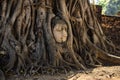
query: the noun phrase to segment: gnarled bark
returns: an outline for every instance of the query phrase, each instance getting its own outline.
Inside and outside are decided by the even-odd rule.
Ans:
[[[0,57],[0,61],[5,60],[5,63],[4,62],[5,67],[0,68],[7,72],[13,70],[18,73],[29,73],[31,74],[37,72],[46,73],[50,72],[51,73],[55,73],[61,69],[67,70],[70,69],[85,69],[89,66],[95,66],[105,64],[107,64],[102,61],[105,60],[114,65],[120,64],[120,54],[112,43],[107,40],[103,32],[102,31],[101,27],[96,18],[88,0],[5,0],[0,3],[0,9],[1,7],[0,14],[0,56],[5,56],[5,59],[2,59],[2,57]],[[56,39],[55,34],[53,31],[56,26],[57,24],[58,30],[58,34],[61,30],[61,35],[64,33],[63,31],[64,27],[67,27],[65,31],[67,32],[66,35],[67,33],[66,39],[62,41],[58,41]],[[110,48],[114,48],[113,52],[108,51]],[[60,39],[62,40],[62,35]]]

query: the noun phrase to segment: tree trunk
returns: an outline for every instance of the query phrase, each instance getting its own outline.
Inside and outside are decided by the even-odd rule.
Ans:
[[[109,41],[107,39],[102,31],[101,27],[96,18],[88,0],[3,0],[0,4],[0,37],[0,60],[6,62],[1,64],[0,65],[2,65],[1,69],[3,69],[6,73],[13,70],[19,74],[20,73],[29,73],[31,74],[36,72],[45,73],[55,73],[61,69],[69,71],[71,69],[87,69],[89,65],[90,66],[94,67],[98,65],[108,65],[103,61],[105,60],[113,65],[117,65],[120,64],[120,51],[117,51],[114,45]]]
[[[3,71],[0,70],[0,78],[1,80],[5,80],[5,77]]]

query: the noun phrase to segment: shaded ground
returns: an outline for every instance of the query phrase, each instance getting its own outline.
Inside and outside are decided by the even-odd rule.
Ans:
[[[113,66],[111,67],[100,67],[92,69],[90,69],[86,71],[78,71],[74,72],[70,71],[71,72],[66,74],[62,74],[52,75],[54,76],[50,75],[41,75],[37,74],[39,75],[29,76],[24,77],[22,76],[15,76],[17,75],[13,76],[11,76],[6,80],[120,80],[120,66]]]
[[[79,73],[72,77],[73,78],[67,79],[70,80],[120,80],[120,66],[114,66],[112,67],[102,67],[96,68],[86,73]]]

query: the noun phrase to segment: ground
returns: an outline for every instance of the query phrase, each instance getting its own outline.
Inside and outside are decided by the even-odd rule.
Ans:
[[[15,76],[9,76],[7,80],[120,80],[120,66],[109,66],[105,67],[101,66],[102,67],[99,67],[87,70],[88,71],[74,71],[76,72],[70,71],[69,73],[65,74],[48,75],[42,75],[38,74],[33,76],[25,76],[27,77],[22,76],[18,76],[14,75]]]

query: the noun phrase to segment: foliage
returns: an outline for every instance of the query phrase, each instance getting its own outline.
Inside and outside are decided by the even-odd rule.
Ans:
[[[102,7],[102,13],[104,14],[106,10],[106,6],[108,5],[109,0],[99,0],[98,5],[101,5]]]
[[[120,0],[110,0],[106,8],[107,10],[106,9],[105,14],[110,15],[115,15],[120,9]]]
[[[108,15],[115,15],[120,9],[120,0],[100,0],[98,4],[102,6],[103,10],[102,13]]]

